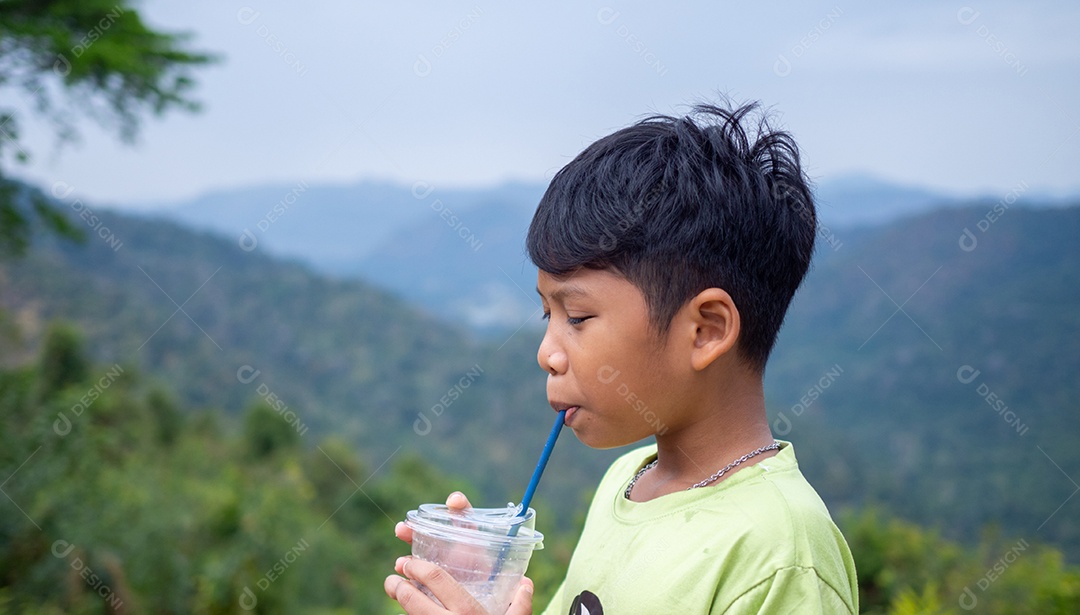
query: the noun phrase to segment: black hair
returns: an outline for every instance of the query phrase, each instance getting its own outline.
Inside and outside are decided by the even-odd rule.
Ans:
[[[641,289],[649,308],[651,324],[660,335],[666,333],[676,312],[691,298],[706,288],[717,287],[729,292],[741,316],[738,355],[752,367],[762,372],[788,307],[810,264],[816,232],[816,215],[809,181],[800,166],[798,147],[789,133],[773,129],[756,102],[732,108],[700,104],[687,117],[653,116],[596,141],[556,174],[538,205],[527,235],[527,250],[535,266],[551,275],[566,276],[581,268],[613,270]]]

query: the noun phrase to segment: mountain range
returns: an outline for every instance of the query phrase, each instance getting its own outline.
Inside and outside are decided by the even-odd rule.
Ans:
[[[835,512],[874,503],[956,537],[972,538],[988,527],[1061,546],[1072,560],[1080,560],[1076,478],[1080,478],[1076,358],[1080,349],[1080,204],[1043,208],[998,200],[976,200],[932,209],[873,226],[834,226],[833,240],[821,243],[809,276],[791,308],[765,379],[773,432],[796,443],[802,468]],[[164,220],[100,210],[97,225],[82,246],[45,238],[22,260],[0,262],[0,307],[22,337],[7,336],[0,357],[11,364],[30,355],[49,320],[66,319],[79,325],[103,370],[116,363],[157,377],[189,406],[218,408],[234,418],[252,401],[272,398],[299,417],[309,447],[331,433],[354,444],[376,470],[402,452],[418,452],[447,471],[470,478],[485,501],[517,499],[552,418],[534,353],[541,331],[523,319],[512,329],[471,330],[467,323],[357,279],[331,276],[307,264],[243,246],[239,232],[225,236]],[[427,235],[409,236],[406,225],[384,235],[383,267],[417,282],[432,267],[448,284],[483,284],[488,246],[519,243],[527,218],[508,205],[500,218],[493,202],[453,210],[477,237],[479,251],[426,202],[435,224]],[[590,451],[571,438],[560,440],[541,498],[566,524],[583,511],[584,498],[617,451]],[[363,215],[342,213],[337,225],[342,233],[369,223]],[[516,268],[498,272],[506,278],[528,275],[519,254]],[[446,266],[455,260],[473,264],[476,274]],[[506,238],[483,229],[508,228]]]
[[[363,279],[394,293],[440,317],[462,323],[475,330],[492,331],[520,326],[536,309],[532,289],[536,272],[523,253],[523,233],[546,186],[538,183],[510,183],[486,189],[444,189],[421,182],[409,186],[372,182],[349,185],[312,185],[302,182],[216,192],[181,202],[157,206],[153,214],[196,228],[218,232],[250,248],[300,260],[325,274]],[[958,203],[956,198],[930,190],[900,185],[864,175],[846,175],[822,181],[816,191],[823,228],[835,232],[854,227],[887,223],[900,217]],[[341,225],[343,219],[356,220],[355,224]]]

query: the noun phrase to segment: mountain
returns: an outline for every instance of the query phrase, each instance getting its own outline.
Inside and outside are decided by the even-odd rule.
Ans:
[[[0,362],[10,364],[32,356],[49,320],[66,319],[81,327],[97,360],[153,375],[175,391],[185,406],[217,408],[236,418],[252,401],[266,400],[306,433],[309,446],[328,434],[336,434],[356,445],[374,468],[404,452],[417,451],[453,474],[476,477],[486,499],[519,498],[554,415],[546,402],[543,374],[535,362],[536,330],[502,334],[497,343],[485,343],[362,281],[334,279],[312,271],[308,266],[243,249],[237,241],[158,219],[121,214],[80,204],[78,210],[94,223],[83,246],[44,237],[22,260],[0,262],[0,309],[22,330],[23,340],[7,339],[0,346]],[[591,456],[587,463],[574,463],[572,454],[552,462],[552,471],[567,478],[548,487],[544,497],[576,503],[581,486],[595,481],[613,454]],[[476,456],[462,457],[461,450],[480,451]],[[574,441],[559,446],[573,451]]]
[[[1053,539],[1070,545],[1075,559],[1080,545],[1080,527],[1065,519],[1076,518],[1078,504],[1071,499],[1080,477],[1080,454],[1074,445],[1080,433],[1080,382],[1075,378],[1080,347],[1080,209],[1076,204],[1066,209],[1003,208],[999,202],[989,201],[908,218],[881,228],[847,233],[840,249],[824,247],[790,312],[766,380],[775,431],[804,443],[807,473],[821,477],[834,502],[885,502],[895,513],[933,523],[953,534],[974,538],[987,523],[1000,523],[1033,539]]]
[[[937,207],[955,205],[957,200],[931,190],[896,184],[864,174],[846,174],[823,181],[815,190],[819,219],[823,225],[836,229],[884,224],[898,219],[927,211]]]
[[[249,248],[300,259],[324,273],[370,281],[445,320],[457,322],[481,332],[513,331],[527,321],[536,309],[533,293],[535,270],[524,255],[523,233],[545,188],[543,184],[513,183],[486,189],[440,189],[421,182],[411,186],[371,182],[338,186],[319,186],[301,182],[214,193],[161,209],[157,215],[200,229],[217,231]],[[858,226],[879,225],[956,201],[934,191],[895,184],[865,175],[852,174],[824,180],[816,190],[823,229],[831,233]]]
[[[534,206],[543,187],[530,184],[510,183],[489,189],[440,188],[420,181],[408,186],[384,182],[367,181],[349,185],[319,185],[300,180],[296,182],[212,192],[183,202],[142,205],[139,209],[154,212],[149,215],[179,222],[196,229],[215,231],[239,242],[243,239],[247,248],[302,259],[324,272],[335,273],[370,255],[397,231],[424,220],[460,213],[486,202],[529,203]],[[353,224],[341,224],[342,220],[357,221]]]
[[[428,218],[397,231],[369,256],[357,262],[351,269],[342,271],[389,289],[431,313],[480,331],[511,331],[528,322],[535,328],[542,324],[538,317],[539,301],[535,292],[536,270],[524,252],[524,230],[528,228],[535,204],[491,201],[481,204],[460,215],[461,232],[450,232],[451,228],[442,218]]]
[[[1075,376],[1080,345],[1080,207],[1040,209],[982,201],[908,217],[880,227],[836,229],[838,243],[821,245],[810,275],[795,300],[766,375],[766,394],[775,433],[796,443],[805,472],[834,511],[876,502],[907,518],[937,526],[948,535],[970,539],[989,523],[1032,541],[1059,543],[1073,561],[1080,560],[1080,529],[1075,524],[1080,453],[1076,448],[1079,386]],[[82,247],[41,240],[24,260],[0,263],[0,305],[26,334],[21,342],[6,340],[0,353],[15,361],[37,346],[45,321],[61,317],[80,325],[98,362],[149,373],[174,389],[186,405],[221,408],[235,417],[252,400],[267,400],[304,423],[307,447],[331,432],[354,443],[374,469],[402,454],[419,453],[448,473],[468,476],[488,503],[518,498],[552,419],[534,354],[540,331],[527,327],[484,340],[361,281],[331,279],[304,265],[245,250],[234,240],[194,231],[173,223],[102,210],[96,230]],[[569,523],[615,451],[592,451],[564,436],[552,461],[542,494],[562,523]],[[417,260],[416,268],[467,281],[470,272],[431,262],[445,238],[433,235],[402,244],[398,259]],[[478,253],[457,247],[464,262],[478,262],[495,239],[470,225],[483,246]]]

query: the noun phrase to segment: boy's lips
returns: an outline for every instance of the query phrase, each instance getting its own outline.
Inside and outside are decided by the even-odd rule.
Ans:
[[[566,410],[563,423],[568,426],[570,425],[571,417],[578,411],[580,407],[575,405],[556,403],[552,403],[552,408],[557,412],[564,410]]]

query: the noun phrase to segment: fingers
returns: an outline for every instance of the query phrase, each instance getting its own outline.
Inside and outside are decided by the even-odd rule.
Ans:
[[[460,492],[453,492],[448,497],[446,503],[447,506],[453,509],[465,509],[471,507],[470,502],[464,494]]]
[[[407,580],[397,575],[389,575],[384,582],[384,590],[390,598],[396,600],[405,612],[412,615],[446,614],[446,610],[439,607],[426,595]]]
[[[526,577],[523,577],[512,602],[506,614],[507,615],[532,615],[533,611],[532,602],[534,590],[534,586],[532,581]]]
[[[395,564],[395,570],[407,578],[421,583],[445,605],[452,613],[473,614],[484,614],[484,609],[468,592],[443,569],[437,565],[411,557],[401,557]],[[413,586],[403,581],[397,585],[398,594],[394,598],[405,607],[401,600],[404,589],[406,599],[421,602],[420,598],[414,598],[403,585]],[[427,597],[417,590],[420,596]],[[416,611],[423,614],[429,611]]]
[[[398,522],[395,526],[394,531],[397,538],[407,543],[411,544],[413,535],[412,530],[405,522]]]
[[[446,503],[449,508],[453,509],[462,510],[470,507],[471,505],[467,497],[460,492],[453,492],[448,497]],[[411,544],[412,540],[412,530],[408,525],[403,522],[398,522],[395,527],[395,535],[398,539]]]

